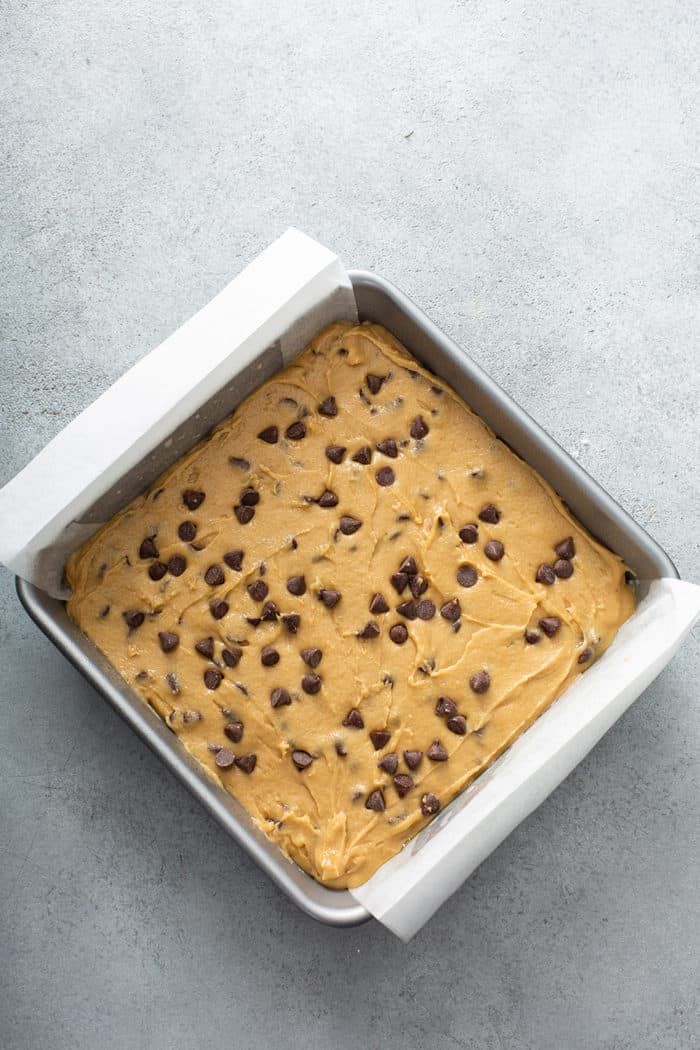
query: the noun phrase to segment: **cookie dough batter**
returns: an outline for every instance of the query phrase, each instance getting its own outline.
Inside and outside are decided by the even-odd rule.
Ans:
[[[260,388],[204,441],[86,543],[68,562],[69,613],[138,693],[157,711],[209,773],[239,800],[260,827],[300,866],[328,887],[360,885],[492,761],[607,647],[635,604],[622,561],[591,538],[545,482],[493,435],[448,386],[421,367],[386,330],[376,325],[338,323],[323,331],[291,366]]]

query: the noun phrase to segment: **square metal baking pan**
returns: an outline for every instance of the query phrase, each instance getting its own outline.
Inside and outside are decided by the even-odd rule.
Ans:
[[[579,520],[603,543],[620,555],[641,581],[679,576],[672,562],[655,541],[476,364],[391,283],[366,271],[349,271],[360,319],[384,324],[427,368],[448,382],[493,431],[552,485]],[[126,683],[106,659],[69,618],[63,602],[17,578],[17,594],[31,618],[96,689],[101,693],[239,844],[298,906],[319,921],[338,926],[354,925],[370,919],[368,912],[347,892],[324,888],[286,857],[254,824],[244,809],[225,790],[214,783],[150,707]],[[639,597],[643,596],[644,585],[638,586]]]

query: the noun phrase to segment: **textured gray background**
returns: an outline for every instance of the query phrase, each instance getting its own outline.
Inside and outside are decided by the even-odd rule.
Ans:
[[[684,576],[698,580],[697,277],[697,71],[693,62],[696,2],[576,2],[290,3],[0,0],[1,280],[0,482],[6,480],[103,388],[203,303],[288,224],[296,224],[340,252],[349,265],[373,268],[401,286],[484,365],[666,548]],[[575,773],[485,864],[407,947],[374,923],[344,933],[321,927],[295,910],[236,848],[26,619],[5,572],[0,577],[0,1045],[11,1050],[212,1046],[511,1048],[688,1048],[698,1043],[698,635]]]

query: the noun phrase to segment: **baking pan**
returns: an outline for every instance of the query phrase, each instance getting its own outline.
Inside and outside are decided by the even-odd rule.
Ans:
[[[656,542],[477,365],[392,284],[368,271],[349,271],[360,319],[380,323],[395,335],[420,362],[452,386],[493,431],[552,485],[579,520],[602,542],[621,556],[637,577],[638,598],[642,598],[651,579],[679,576],[672,562]],[[337,926],[356,925],[371,916],[347,891],[331,890],[319,884],[294,863],[256,827],[245,810],[207,775],[155,712],[127,684],[106,659],[68,617],[64,603],[23,580],[16,580],[20,600],[36,624],[110,703],[240,845],[301,909],[320,921]]]

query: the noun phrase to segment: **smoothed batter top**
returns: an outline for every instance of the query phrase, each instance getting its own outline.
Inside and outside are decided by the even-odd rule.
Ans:
[[[213,433],[69,558],[69,613],[130,684],[162,717],[209,773],[238,799],[261,828],[306,871],[328,886],[339,888],[361,884],[496,757],[607,647],[635,604],[622,561],[590,537],[546,483],[491,433],[446,384],[426,371],[380,325],[337,323],[320,334],[294,363],[255,392]]]

